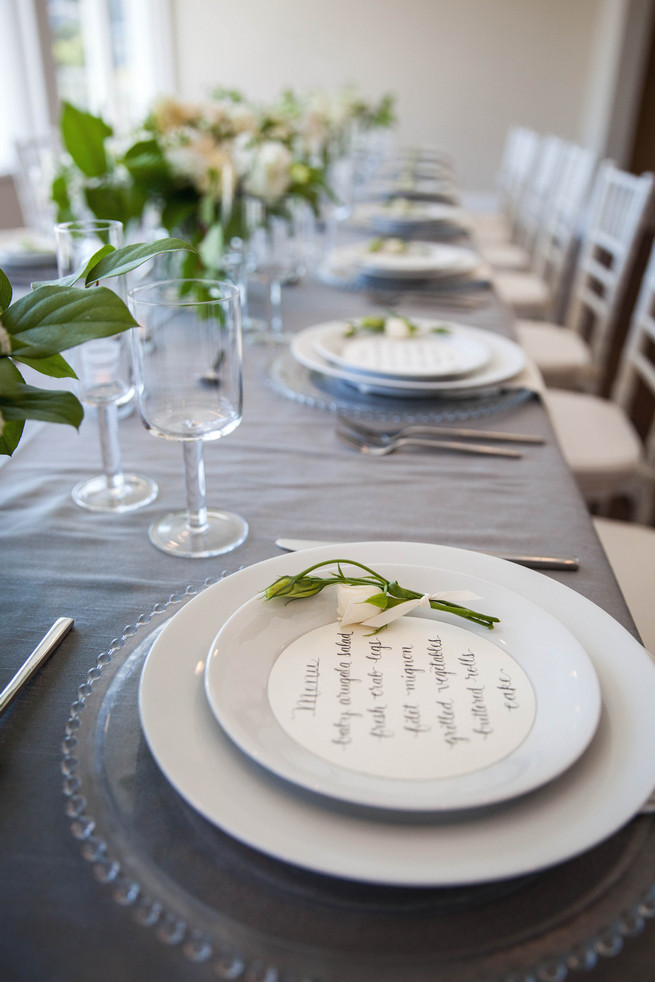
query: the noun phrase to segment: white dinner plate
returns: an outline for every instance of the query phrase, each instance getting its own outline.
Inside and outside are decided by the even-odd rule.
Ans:
[[[309,369],[347,382],[364,392],[403,397],[428,397],[447,392],[454,392],[461,395],[479,392],[507,381],[523,370],[526,364],[525,352],[518,344],[500,335],[477,328],[467,328],[468,336],[487,345],[490,351],[490,357],[480,370],[462,377],[451,379],[419,380],[387,378],[352,370],[331,363],[317,352],[316,344],[334,335],[335,330],[346,330],[348,321],[334,321],[308,327],[294,335],[291,341],[290,350],[294,358]]]
[[[10,229],[0,233],[0,266],[8,269],[36,267],[56,265],[56,254],[53,241],[49,237],[29,229]]]
[[[411,337],[396,339],[381,333],[362,331],[351,337],[346,336],[348,325],[336,322],[333,330],[322,332],[315,342],[315,349],[321,357],[350,371],[394,379],[447,379],[469,374],[481,368],[491,359],[491,349],[486,339],[462,325],[428,318],[412,318],[412,322],[419,330]],[[447,329],[445,333],[431,332],[432,327]]]
[[[609,837],[632,818],[655,787],[655,756],[649,750],[655,743],[655,666],[643,647],[607,613],[572,589],[535,571],[490,556],[448,547],[414,543],[375,542],[342,544],[308,550],[301,555],[306,566],[342,555],[370,565],[386,562],[432,566],[481,577],[516,591],[556,617],[577,638],[590,657],[600,683],[603,706],[598,730],[585,754],[560,777],[529,794],[492,808],[413,821],[310,796],[285,784],[249,760],[223,732],[210,709],[204,690],[205,663],[216,631],[236,609],[279,576],[298,571],[299,555],[281,555],[230,575],[189,601],[166,625],[151,650],[142,673],[139,704],[144,735],[161,770],[180,795],[211,822],[244,843],[274,857],[311,870],[360,881],[421,886],[443,886],[489,881],[529,873],[574,857]]]
[[[428,224],[462,225],[465,219],[462,210],[455,206],[443,203],[405,199],[392,199],[387,203],[372,202],[359,204],[354,211],[353,220],[384,232],[403,227],[411,228]],[[398,201],[402,204],[393,204]]]
[[[467,276],[480,266],[480,256],[472,249],[447,244],[422,241],[409,241],[404,252],[370,251],[370,240],[336,248],[328,258],[328,266],[333,268],[352,267],[369,276],[415,279]]]
[[[290,603],[254,597],[232,615],[222,627],[212,645],[206,669],[206,690],[211,708],[226,732],[245,753],[278,775],[312,791],[354,803],[403,811],[453,810],[492,804],[529,792],[563,772],[584,752],[597,727],[601,705],[598,681],[590,661],[578,641],[554,617],[515,592],[474,576],[426,567],[380,564],[374,568],[387,579],[424,594],[453,589],[473,592],[471,607],[501,618],[493,631],[449,614],[422,609],[419,635],[427,621],[434,635],[454,624],[451,652],[475,651],[479,672],[454,657],[445,662],[446,637],[440,645],[443,663],[436,678],[436,663],[415,643],[407,697],[403,663],[395,660],[409,626],[405,617],[391,627],[397,640],[378,635],[376,660],[362,659],[363,667],[380,665],[380,671],[358,669],[357,692],[348,697],[350,712],[361,710],[351,728],[353,747],[334,742],[333,720],[339,716],[342,691],[329,692],[331,675],[338,684],[327,641],[342,636],[336,626],[320,644],[320,680],[303,696],[305,660],[315,661],[306,650],[308,632],[336,621],[336,590],[328,587],[315,597]],[[299,673],[281,678],[293,705],[283,729],[270,697],[269,681],[282,653],[303,636],[299,646]],[[494,665],[483,686],[491,722],[486,731],[467,729],[470,689],[484,673],[484,658]],[[393,752],[395,770],[402,778],[386,777],[339,765],[353,748],[359,759],[372,751],[376,771],[386,771]],[[511,708],[496,685],[497,659],[505,659],[515,681],[510,687],[524,697]],[[449,725],[438,707],[454,705],[456,673],[464,698],[462,717]],[[369,715],[383,703],[386,739],[377,736]],[[423,728],[403,727],[403,700],[412,700],[415,721]],[[321,756],[299,743],[307,728]],[[406,774],[440,773],[437,779],[408,779]],[[393,658],[383,658],[381,645],[394,643]],[[471,767],[466,774],[451,775],[463,763]],[[304,568],[304,559],[296,557],[296,572]]]

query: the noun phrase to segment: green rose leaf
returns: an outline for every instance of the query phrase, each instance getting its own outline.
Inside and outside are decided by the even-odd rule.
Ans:
[[[11,302],[12,294],[12,288],[8,278],[2,269],[0,269],[0,313],[8,307]]]
[[[77,167],[88,177],[100,177],[108,171],[108,163],[104,142],[113,132],[112,128],[101,118],[79,109],[68,102],[64,102],[60,122],[62,138],[65,146]]]
[[[108,337],[134,326],[136,322],[125,305],[115,293],[106,287],[84,290],[73,287],[44,286],[21,298],[3,313],[3,326],[12,336],[12,347],[19,356],[22,348],[29,345],[30,350],[22,352],[29,357],[42,357],[66,350],[92,338]]]
[[[181,239],[175,238],[164,238],[151,243],[130,245],[122,247],[103,257],[87,269],[86,278],[87,285],[91,282],[129,272],[148,260],[163,253],[183,250],[196,252],[193,246]]]

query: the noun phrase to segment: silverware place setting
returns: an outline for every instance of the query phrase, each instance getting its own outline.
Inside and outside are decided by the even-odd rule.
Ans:
[[[440,451],[503,457],[508,458],[522,458],[522,453],[518,450],[455,440],[445,440],[416,436],[402,436],[391,438],[385,437],[381,438],[365,437],[344,426],[338,426],[336,432],[337,438],[347,446],[365,455],[376,456],[385,456],[403,448],[420,448],[432,451]]]

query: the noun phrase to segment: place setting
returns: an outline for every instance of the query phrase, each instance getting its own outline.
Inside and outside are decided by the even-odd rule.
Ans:
[[[220,948],[224,931],[218,877],[230,901],[235,897],[228,870],[234,862],[267,869],[265,892],[288,905],[283,885],[294,874],[311,912],[316,876],[334,911],[341,909],[341,882],[358,885],[363,920],[374,889],[376,913],[403,900],[411,912],[420,892],[422,915],[442,909],[461,911],[451,946],[464,943],[479,901],[491,892],[512,910],[517,931],[539,921],[521,899],[525,890],[539,890],[539,872],[561,880],[563,905],[575,905],[590,886],[565,872],[629,823],[655,786],[655,763],[642,750],[654,736],[655,674],[647,652],[611,616],[562,583],[494,557],[451,547],[402,542],[350,543],[323,546],[265,560],[158,604],[100,656],[87,697],[72,709],[70,732],[76,735],[64,769],[72,820],[82,836],[89,827],[98,877],[110,872],[116,898],[138,897],[144,919],[155,909],[186,938],[202,933],[205,943]],[[183,838],[184,863],[164,855],[172,836]],[[472,944],[460,965],[482,965],[484,946]],[[290,950],[284,938],[271,943],[282,968]],[[331,947],[317,927],[312,943]]]
[[[463,234],[466,230],[466,220],[464,212],[456,206],[438,202],[414,200],[399,196],[380,202],[364,202],[355,207],[350,223],[354,226],[367,228],[380,235],[420,238],[423,234],[431,239],[451,237]]]
[[[409,317],[391,311],[347,320],[334,320],[304,328],[293,336],[289,348],[270,364],[267,370],[270,382],[286,395],[321,407],[346,412],[400,413],[402,417],[457,420],[489,414],[533,397],[539,386],[521,346],[500,334],[454,321],[425,317]]]

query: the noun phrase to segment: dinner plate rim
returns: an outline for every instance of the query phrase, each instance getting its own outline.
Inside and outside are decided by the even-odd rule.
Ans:
[[[455,379],[425,380],[416,381],[385,379],[362,373],[349,372],[330,363],[314,350],[314,335],[329,328],[333,330],[336,324],[347,325],[347,321],[338,320],[316,324],[299,331],[291,339],[290,350],[293,357],[309,369],[347,382],[365,391],[375,391],[387,394],[391,391],[419,396],[452,391],[475,394],[490,387],[505,382],[519,374],[525,367],[527,361],[525,353],[517,343],[499,334],[474,327],[468,328],[475,336],[479,333],[492,348],[492,356],[489,362],[477,373]],[[512,357],[514,361],[510,369],[498,369],[491,371],[489,365],[493,365],[494,355],[500,355],[506,359]]]
[[[318,809],[303,796],[280,792],[280,781],[269,782],[255,766],[244,766],[243,755],[229,744],[207,706],[195,651],[188,651],[187,627],[207,605],[227,613],[279,575],[298,570],[299,553],[277,556],[235,572],[194,598],[167,623],[147,658],[139,685],[139,702],[143,731],[155,759],[167,779],[195,809],[235,838],[271,856],[317,872],[358,881],[417,886],[449,886],[492,881],[529,873],[566,861],[599,844],[632,819],[655,786],[655,759],[638,751],[655,740],[655,721],[651,707],[655,692],[655,671],[651,657],[629,632],[596,604],[555,579],[494,557],[453,547],[391,540],[335,544],[302,552],[302,565],[334,558],[335,549],[371,564],[400,556],[404,561],[473,571],[522,592],[559,618],[588,650],[600,681],[604,704],[599,728],[587,752],[562,777],[525,797],[461,823],[382,824],[337,808]],[[193,703],[185,720],[190,732],[176,730],[158,706],[154,716],[148,701],[149,676],[160,657],[170,673],[166,681],[167,707],[175,719],[179,694],[184,691]],[[618,649],[624,666],[630,664],[633,691],[628,712],[616,684],[626,684],[615,663]],[[162,654],[162,641],[167,632],[180,643],[173,656]],[[193,740],[201,740],[202,767]],[[211,749],[202,749],[202,741],[211,739]],[[211,638],[202,641],[206,656]]]

